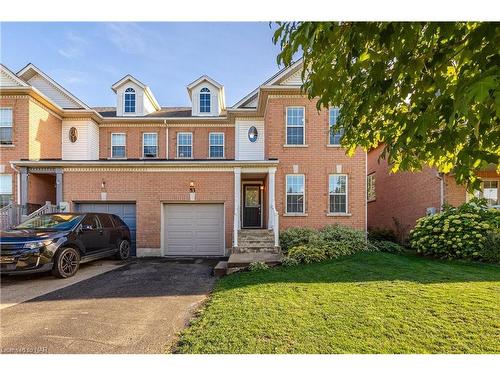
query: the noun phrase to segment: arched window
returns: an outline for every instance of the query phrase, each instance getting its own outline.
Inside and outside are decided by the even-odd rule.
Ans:
[[[127,113],[135,113],[136,100],[135,91],[133,88],[128,88],[125,90],[124,105],[124,112]]]
[[[202,88],[200,92],[200,113],[210,113],[211,109],[211,97],[210,90],[207,88]]]

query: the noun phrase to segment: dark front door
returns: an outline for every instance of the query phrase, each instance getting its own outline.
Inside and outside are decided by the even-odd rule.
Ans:
[[[261,202],[260,185],[244,185],[243,204],[243,227],[250,228],[250,227],[257,228],[261,228]]]

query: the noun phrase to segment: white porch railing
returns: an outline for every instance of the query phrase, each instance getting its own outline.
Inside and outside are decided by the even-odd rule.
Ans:
[[[276,248],[278,245],[279,247],[279,216],[278,212],[275,208],[274,205],[272,208],[274,217],[273,226],[274,238]]]
[[[0,230],[4,230],[16,225],[20,223],[22,214],[22,206],[16,203],[12,202],[5,206],[0,209]]]
[[[238,219],[239,213],[237,209],[235,209],[234,214],[234,221],[233,230],[233,247],[238,247]]]
[[[33,212],[25,218],[26,220],[34,217],[39,216],[46,214],[54,213],[58,211],[58,207],[57,205],[53,205],[50,201],[46,201],[45,205],[44,205],[35,211]]]

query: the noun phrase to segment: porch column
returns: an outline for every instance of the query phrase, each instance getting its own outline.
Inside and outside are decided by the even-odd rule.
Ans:
[[[59,206],[59,203],[63,201],[63,172],[62,168],[57,168],[55,169],[56,177],[56,200],[55,204]]]
[[[240,228],[240,209],[241,203],[240,205],[241,199],[241,168],[234,168],[234,212],[233,235],[233,246],[236,247],[238,246],[238,232]]]
[[[268,225],[268,229],[273,229],[274,227],[274,221],[275,199],[275,177],[276,167],[271,167],[273,168],[269,168],[268,173]]]
[[[26,207],[25,206],[28,202],[27,203],[28,197],[28,172],[27,167],[20,167],[19,169],[20,179],[19,184],[20,182],[20,195],[19,202],[22,207]]]

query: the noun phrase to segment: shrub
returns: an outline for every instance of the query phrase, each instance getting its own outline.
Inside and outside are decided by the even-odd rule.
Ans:
[[[289,228],[285,230],[280,233],[280,242],[281,250],[285,253],[293,247],[298,246],[305,245],[310,242],[310,237],[316,233],[316,231],[312,229],[308,228],[302,228],[298,227],[296,228]]]
[[[500,263],[500,232],[488,232],[484,243],[484,247],[482,252],[482,256],[485,261],[496,263]]]
[[[288,257],[295,260],[300,263],[310,263],[323,261],[327,259],[326,253],[326,249],[324,247],[310,244],[306,245],[302,245],[293,247],[288,251]]]
[[[269,269],[269,267],[266,263],[259,261],[254,262],[250,263],[249,268],[250,271],[256,271]]]
[[[297,259],[286,256],[282,260],[282,265],[286,267],[298,266],[299,262]]]
[[[403,247],[396,243],[391,241],[380,240],[380,241],[374,240],[376,241],[370,241],[370,243],[374,246],[377,251],[392,253],[400,253],[404,251]]]
[[[497,243],[495,238],[500,232],[500,211],[487,208],[482,200],[473,200],[458,207],[445,207],[442,213],[418,219],[415,227],[410,233],[410,244],[418,253],[435,256],[442,258],[471,259],[490,261],[496,257],[495,243]],[[493,231],[493,235],[487,234]],[[488,236],[493,236],[491,240]]]
[[[384,228],[374,228],[369,230],[368,235],[368,239],[371,241],[386,241],[397,242],[396,234],[395,233],[392,229]]]
[[[322,242],[328,246],[332,246],[336,243],[343,243],[349,253],[354,253],[366,250],[367,246],[366,236],[364,232],[347,227],[342,226],[338,225],[330,225],[325,227],[319,231],[319,236]]]

